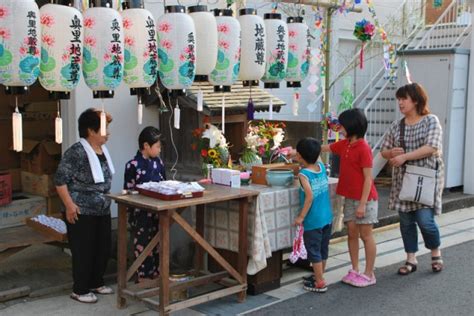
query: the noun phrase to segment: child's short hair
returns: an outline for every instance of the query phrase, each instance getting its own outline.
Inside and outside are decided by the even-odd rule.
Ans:
[[[138,140],[139,145],[139,149],[142,150],[144,149],[144,144],[147,143],[151,146],[160,141],[161,141],[161,135],[160,131],[156,128],[152,126],[148,126],[143,129],[140,134]]]
[[[307,163],[312,164],[316,163],[319,157],[321,150],[321,146],[319,142],[314,138],[310,137],[306,137],[298,141],[296,148],[297,151],[300,155]]]
[[[357,108],[353,108],[345,111],[340,114],[338,118],[340,126],[343,126],[346,131],[348,137],[356,136],[359,138],[364,138],[366,132],[368,127],[367,119],[363,111]]]

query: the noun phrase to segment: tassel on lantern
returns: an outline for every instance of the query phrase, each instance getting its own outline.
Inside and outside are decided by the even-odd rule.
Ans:
[[[362,45],[360,53],[360,69],[363,69],[364,63],[364,42],[362,42]]]
[[[298,116],[299,104],[300,95],[299,92],[295,92],[293,96],[292,112],[294,116]]]
[[[222,134],[225,134],[225,95],[223,95],[222,98],[222,111],[221,113],[222,121],[221,125],[222,123],[221,131],[222,129]]]
[[[247,119],[249,120],[253,120],[254,118],[254,106],[252,98],[249,98],[248,104],[247,107]]]
[[[274,98],[270,97],[269,104],[269,120],[272,120],[273,118],[273,99]]]
[[[16,104],[15,111],[12,116],[13,136],[13,147],[14,151],[19,152],[23,151],[23,144],[22,139],[23,141],[22,128],[22,116],[18,108],[18,100],[16,96]]]
[[[57,116],[55,120],[55,139],[56,143],[61,144],[63,140],[62,120],[60,113],[59,104],[60,101],[58,101],[57,104],[58,109],[57,110]]]
[[[203,112],[203,92],[200,88],[197,94],[197,111],[201,112],[202,110]]]
[[[174,110],[174,128],[176,129],[180,129],[180,109],[178,103],[176,103],[176,106]]]
[[[107,122],[106,118],[105,107],[102,99],[102,111],[100,115],[100,135],[102,136],[106,136],[107,132]]]
[[[138,98],[138,106],[137,110],[138,122],[139,125],[142,125],[143,115],[143,106],[140,95]]]

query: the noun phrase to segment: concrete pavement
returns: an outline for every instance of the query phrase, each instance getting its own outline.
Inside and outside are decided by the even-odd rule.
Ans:
[[[328,299],[327,305],[329,311],[339,304],[337,299],[341,288],[343,294],[347,292],[348,297],[353,297],[356,304],[364,312],[363,305],[359,300],[359,296],[365,300],[372,301],[370,293],[378,293],[382,288],[389,297],[392,293],[396,297],[412,297],[412,292],[402,295],[407,289],[403,280],[413,280],[414,289],[410,289],[416,293],[417,286],[424,287],[440,287],[442,292],[434,292],[416,300],[418,303],[422,299],[430,301],[445,300],[445,293],[449,293],[450,288],[446,286],[443,280],[459,280],[456,282],[470,282],[467,286],[463,286],[466,290],[465,296],[459,296],[459,292],[453,291],[454,296],[450,300],[459,300],[466,301],[470,296],[472,302],[473,285],[472,278],[473,273],[472,256],[474,233],[474,207],[442,214],[438,219],[442,236],[442,248],[446,249],[444,253],[447,269],[443,271],[435,285],[424,285],[425,279],[430,280],[434,277],[429,271],[429,262],[424,259],[420,260],[419,271],[405,279],[401,279],[394,275],[397,265],[386,269],[381,269],[404,260],[404,253],[398,225],[387,226],[380,229],[375,235],[377,243],[378,254],[376,262],[378,282],[377,286],[363,290],[359,289],[345,288],[338,282],[350,267],[349,257],[345,240],[341,238],[331,245],[326,278],[330,284],[329,293],[320,297],[310,297],[309,301]],[[292,304],[300,305],[299,300],[308,301],[305,297],[315,293],[308,293],[302,289],[301,277],[308,274],[307,271],[292,267],[285,270],[282,280],[283,286],[279,289],[255,296],[249,296],[246,302],[241,304],[237,303],[234,296],[214,301],[175,313],[172,315],[230,315],[260,313],[269,313],[282,315],[281,306],[289,306],[284,314],[291,314],[291,308]],[[126,309],[118,310],[115,306],[115,296],[102,296],[97,304],[88,305],[79,303],[68,298],[69,292],[65,292],[61,295],[33,300],[17,301],[15,305],[0,307],[0,316],[20,315],[24,316],[53,315],[64,316],[87,315],[156,315],[156,313],[148,310],[143,304],[131,301]],[[460,244],[470,242],[457,250],[451,255],[450,247]],[[423,246],[420,237],[420,256],[428,252]],[[460,258],[467,262],[460,270],[457,262]],[[382,311],[383,305],[379,308],[366,310],[374,312]],[[360,255],[363,267],[364,254],[362,248]],[[311,314],[317,313],[317,309],[309,309]],[[426,276],[426,278],[416,279],[420,276]],[[470,304],[465,308],[472,308]],[[316,303],[313,308],[317,307]]]

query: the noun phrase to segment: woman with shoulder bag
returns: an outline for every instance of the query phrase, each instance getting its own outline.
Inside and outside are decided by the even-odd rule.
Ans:
[[[433,216],[441,214],[442,206],[442,194],[444,183],[444,166],[442,158],[442,130],[438,117],[430,113],[427,94],[423,87],[416,83],[411,83],[398,89],[396,93],[400,111],[404,117],[400,120],[394,121],[384,139],[381,154],[393,166],[392,183],[389,201],[389,209],[399,211],[401,233],[407,258],[405,264],[397,270],[400,275],[407,275],[417,270],[416,252],[418,251],[417,226],[420,228],[426,248],[430,249],[432,258],[431,267],[433,272],[439,272],[443,270],[444,266],[440,250],[440,237],[439,228]]]

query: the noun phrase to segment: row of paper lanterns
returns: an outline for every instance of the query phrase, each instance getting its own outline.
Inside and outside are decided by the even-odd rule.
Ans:
[[[188,89],[194,81],[208,80],[214,86],[226,89],[239,79],[249,84],[261,79],[268,88],[276,88],[282,80],[286,80],[288,86],[298,86],[308,73],[309,51],[308,28],[301,18],[288,18],[288,24],[282,21],[280,13],[266,13],[263,20],[254,9],[241,9],[238,18],[233,18],[231,10],[215,10],[213,15],[204,5],[190,6],[186,15],[184,6],[167,6],[164,13],[156,22],[151,13],[144,9],[127,9],[120,13],[114,9],[102,7],[90,8],[82,14],[73,7],[53,4],[43,5],[40,10],[34,0],[5,0],[0,5],[0,82],[14,93],[34,83],[38,77],[41,84],[46,90],[67,94],[76,87],[82,73],[88,87],[94,91],[96,96],[102,97],[119,86],[122,80],[131,88],[137,90],[150,87],[159,75],[164,86],[171,90]]]

